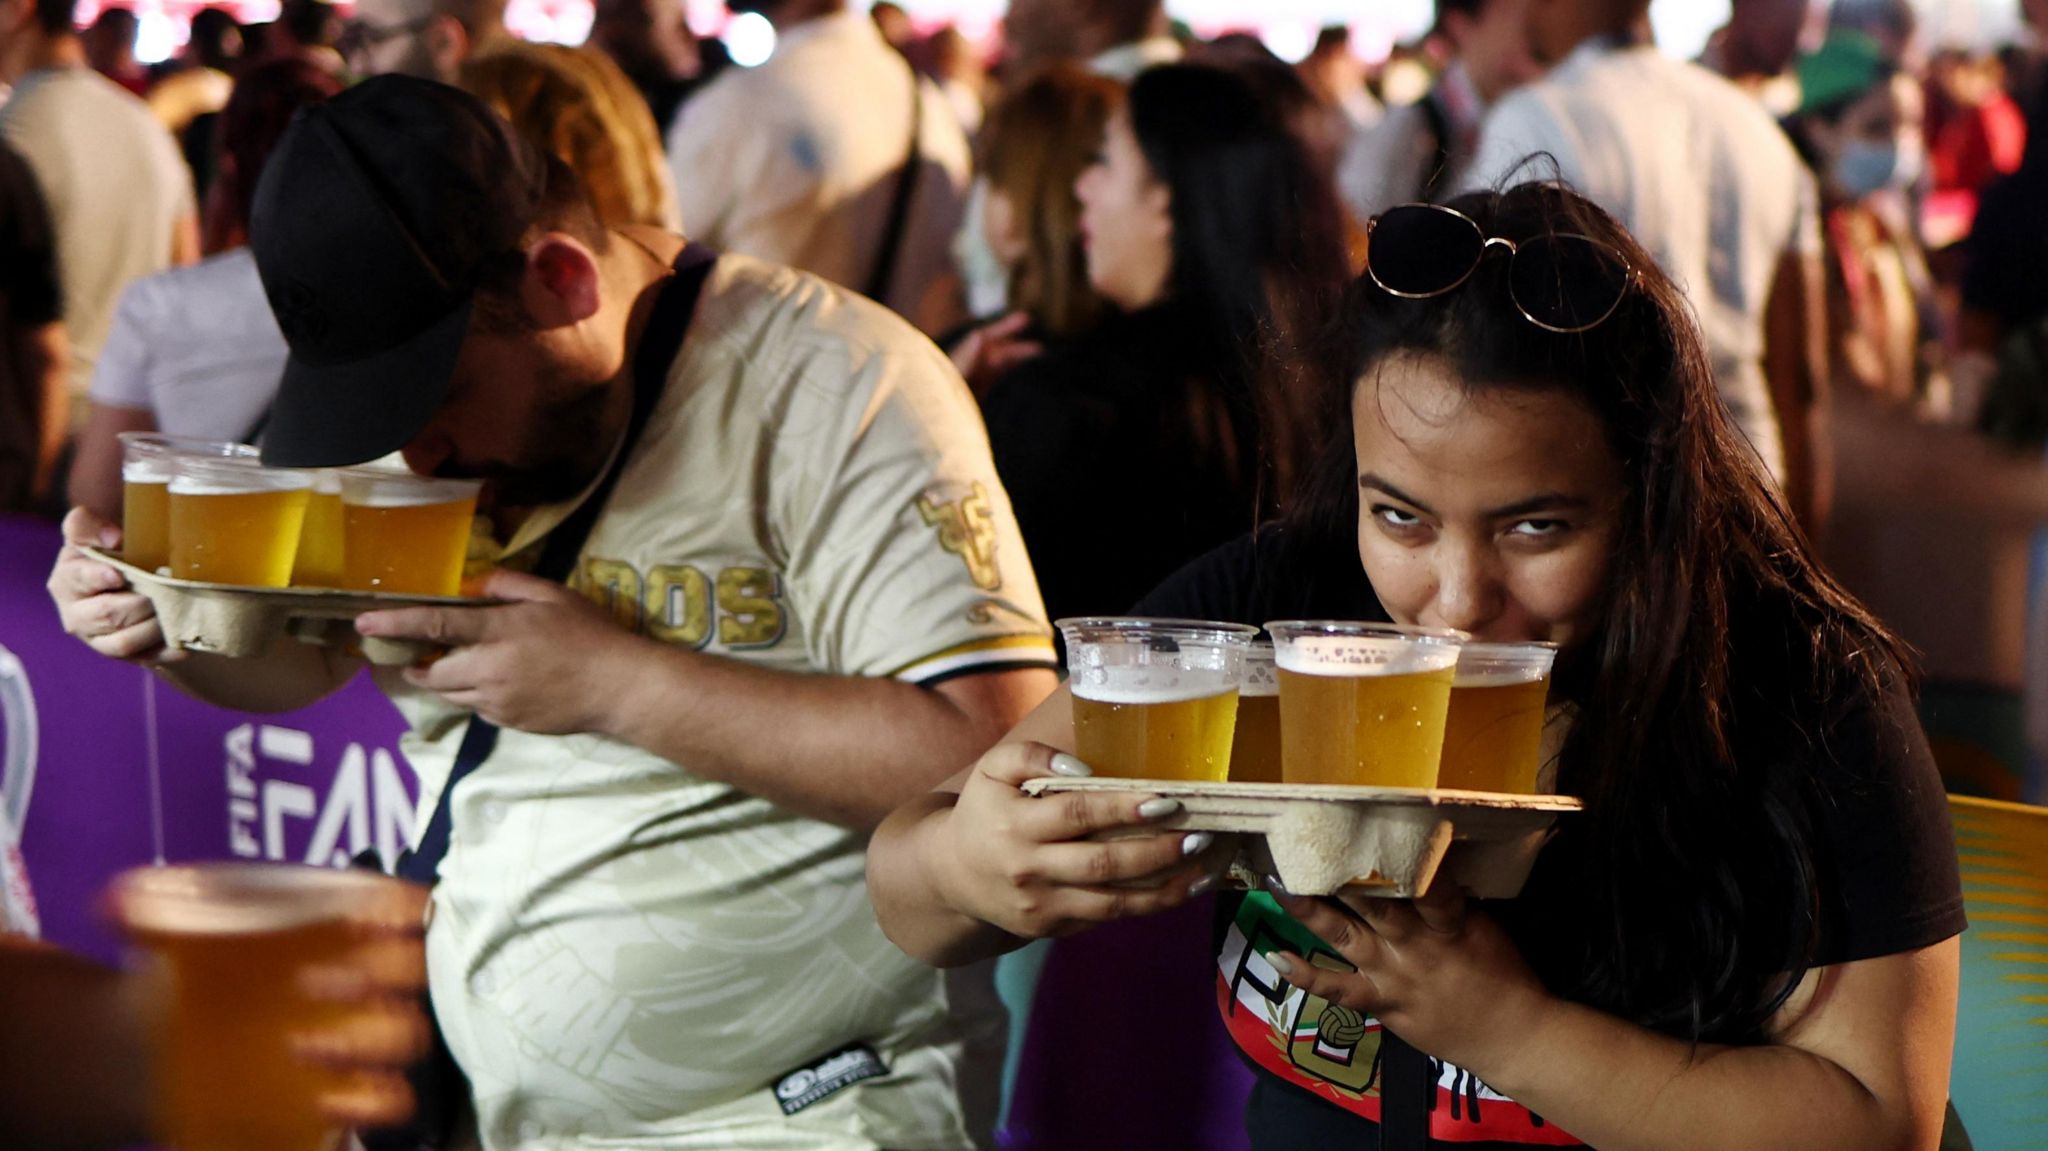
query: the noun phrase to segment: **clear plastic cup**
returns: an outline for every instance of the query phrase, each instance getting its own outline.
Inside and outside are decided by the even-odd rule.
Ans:
[[[1536,793],[1549,682],[1557,649],[1552,643],[1468,643],[1461,648],[1451,695],[1438,785],[1445,788],[1523,794]]]
[[[310,471],[265,468],[253,459],[186,456],[177,457],[174,477],[169,485],[170,569],[180,579],[247,586],[281,588],[289,585],[314,476]]]
[[[310,588],[339,588],[345,586],[345,549],[341,475],[338,470],[326,469],[317,473],[310,495],[292,575],[292,586]]]
[[[1282,783],[1282,744],[1280,726],[1278,674],[1273,645],[1268,641],[1254,642],[1247,651],[1241,680],[1229,775],[1233,782]]]
[[[405,472],[360,468],[341,472],[343,535],[344,586],[356,590],[415,595],[452,596],[459,594],[480,481],[424,477]]]
[[[316,1100],[324,1093],[347,1088],[352,1073],[316,1067],[294,1056],[293,1036],[345,1025],[356,1008],[315,998],[303,979],[308,968],[353,966],[364,944],[388,945],[417,927],[424,901],[419,888],[376,873],[278,864],[221,862],[133,869],[116,877],[107,893],[106,907],[129,946],[131,961],[160,994],[161,1014],[150,1029],[158,1070],[153,1083],[153,1125],[165,1143],[200,1151],[321,1151],[335,1145],[338,1133],[321,1117]]]
[[[169,563],[169,488],[178,455],[255,459],[258,450],[250,445],[151,432],[125,432],[117,436],[122,449],[123,503],[123,535],[122,558],[132,565],[154,573]]]
[[[1436,787],[1449,700],[1460,647],[1467,638],[1463,632],[1380,623],[1345,621],[1279,621],[1266,625],[1274,640],[1279,682],[1284,781],[1288,783],[1420,788]]]
[[[1083,618],[1058,621],[1067,645],[1077,755],[1100,775],[1138,779],[1221,782],[1228,777],[1243,661],[1257,629],[1228,623],[1128,618]]]

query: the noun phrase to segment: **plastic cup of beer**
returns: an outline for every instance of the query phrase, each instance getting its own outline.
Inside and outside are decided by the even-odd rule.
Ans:
[[[1279,783],[1283,780],[1279,701],[1279,686],[1273,646],[1270,642],[1256,642],[1247,650],[1240,686],[1229,772],[1231,782]]]
[[[1067,645],[1077,755],[1101,776],[1152,780],[1220,782],[1228,778],[1243,660],[1257,629],[1226,623],[1126,618],[1089,618],[1058,621]]]
[[[1389,624],[1345,621],[1284,621],[1266,625],[1274,640],[1280,690],[1283,775],[1284,783],[1419,788],[1436,787],[1451,689],[1464,632]]]
[[[176,458],[183,454],[221,458],[256,458],[257,449],[249,445],[151,432],[128,432],[118,435],[123,457],[123,535],[122,558],[136,567],[155,572],[169,563],[169,486],[174,476]]]
[[[1536,793],[1548,688],[1557,647],[1547,643],[1468,643],[1460,650],[1446,724],[1439,787],[1526,795]]]
[[[255,587],[281,588],[289,586],[314,475],[305,471],[265,468],[252,459],[186,456],[179,456],[169,489],[170,569],[180,579]]]
[[[180,1151],[323,1151],[338,1144],[337,1133],[321,1117],[317,1100],[324,1093],[348,1087],[347,1074],[303,1063],[291,1050],[294,1036],[343,1026],[356,1008],[314,997],[303,979],[309,966],[349,966],[356,948],[395,931],[397,916],[419,923],[420,895],[411,885],[372,872],[277,864],[230,862],[139,868],[117,876],[108,892],[107,907],[129,946],[130,960],[151,992],[150,1040],[153,1046],[152,1121],[157,1136]]]
[[[339,588],[344,586],[344,534],[341,479],[339,471],[328,469],[317,473],[309,497],[291,580],[293,586],[305,588]]]
[[[353,468],[342,473],[344,587],[362,591],[431,596],[456,596],[459,592],[480,482],[424,477],[405,472]]]

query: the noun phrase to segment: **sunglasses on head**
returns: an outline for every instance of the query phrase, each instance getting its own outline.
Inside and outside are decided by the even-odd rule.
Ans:
[[[1401,299],[1428,299],[1459,289],[1478,269],[1488,251],[1498,246],[1509,254],[1507,285],[1511,302],[1527,321],[1549,332],[1564,334],[1584,332],[1608,320],[1618,308],[1636,273],[1619,251],[1595,239],[1575,233],[1548,233],[1519,242],[1485,235],[1477,222],[1453,208],[1417,203],[1395,206],[1370,220],[1367,233],[1367,274],[1379,288]]]

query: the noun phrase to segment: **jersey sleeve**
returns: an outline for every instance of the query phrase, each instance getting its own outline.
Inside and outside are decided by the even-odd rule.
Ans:
[[[960,675],[1022,667],[1055,667],[1056,662],[1036,580],[971,396],[945,356],[893,316],[872,312],[886,321],[886,339],[848,364],[829,348],[799,360],[797,370],[821,373],[820,381],[850,370],[857,385],[835,402],[829,388],[798,385],[788,423],[802,457],[796,482],[771,507],[788,550],[788,578],[814,666],[849,675],[886,676],[924,685]]]

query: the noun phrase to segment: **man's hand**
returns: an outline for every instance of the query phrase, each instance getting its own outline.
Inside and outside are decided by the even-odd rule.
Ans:
[[[407,680],[501,726],[539,734],[565,734],[604,731],[618,694],[606,687],[621,681],[615,663],[643,642],[622,629],[587,599],[552,581],[501,570],[492,574],[480,589],[484,597],[510,601],[498,606],[471,608],[408,608],[368,613],[356,619],[359,633],[367,637],[423,641],[452,648],[444,657],[405,671]]]
[[[83,547],[115,548],[121,543],[121,528],[86,509],[74,508],[62,525],[65,542],[46,586],[59,611],[64,630],[106,656],[129,661],[171,662],[184,656],[183,651],[165,650],[162,631],[150,600],[131,588],[119,570],[85,555]]]

